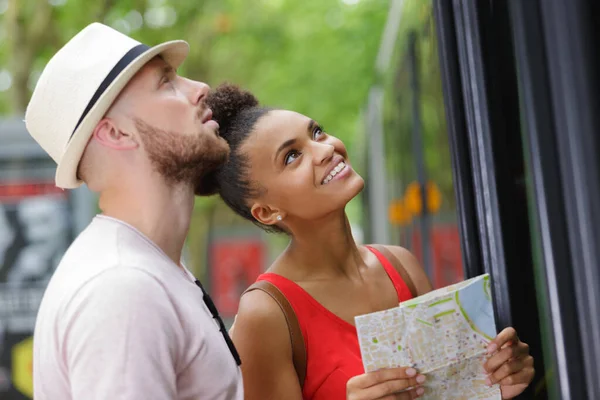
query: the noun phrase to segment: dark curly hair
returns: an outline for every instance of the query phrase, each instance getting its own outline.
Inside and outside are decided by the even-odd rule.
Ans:
[[[209,93],[206,101],[213,113],[213,119],[219,123],[219,133],[228,143],[230,147],[229,159],[225,164],[203,177],[197,184],[196,193],[200,195],[209,195],[218,194],[229,207],[240,216],[254,223],[268,232],[284,233],[285,231],[276,225],[268,226],[257,221],[252,215],[248,204],[248,200],[263,193],[266,189],[257,182],[252,182],[248,176],[249,163],[247,155],[241,152],[242,145],[246,141],[259,119],[273,109],[261,107],[255,96],[250,92],[231,84],[223,84]]]

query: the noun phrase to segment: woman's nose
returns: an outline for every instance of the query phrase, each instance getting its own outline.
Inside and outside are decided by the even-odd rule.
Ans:
[[[314,159],[316,164],[319,165],[323,164],[331,160],[334,154],[334,146],[330,144],[324,143],[319,143],[317,142],[313,144],[315,147],[313,151],[314,153]]]

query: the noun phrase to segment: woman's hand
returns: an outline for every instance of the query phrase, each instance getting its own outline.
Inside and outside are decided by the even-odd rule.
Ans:
[[[425,381],[425,376],[417,374],[417,371],[413,368],[400,367],[380,370],[353,377],[347,383],[347,400],[407,400],[416,399],[424,393],[424,388],[420,387]],[[409,388],[413,389],[401,393],[397,393]]]
[[[503,399],[511,399],[522,393],[531,382],[535,374],[533,357],[529,353],[529,345],[520,341],[514,328],[505,328],[492,342],[487,345],[488,353],[491,357],[485,362],[484,367],[488,374],[488,385],[499,383]]]

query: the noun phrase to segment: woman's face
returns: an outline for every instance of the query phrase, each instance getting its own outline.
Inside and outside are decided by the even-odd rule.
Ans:
[[[282,110],[272,110],[259,119],[247,141],[243,144],[241,151],[247,155],[250,167],[248,172],[250,180],[257,183],[264,189],[251,205],[253,216],[261,222],[268,224],[276,223],[276,219],[279,214],[288,221],[292,219],[305,220],[314,220],[341,209],[364,188],[364,181],[352,168],[349,162],[346,148],[340,140],[325,133],[316,122],[305,116],[294,112]]]

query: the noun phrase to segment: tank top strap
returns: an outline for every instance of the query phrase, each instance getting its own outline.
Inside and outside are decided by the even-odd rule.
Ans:
[[[383,267],[388,276],[392,282],[396,290],[398,296],[399,302],[402,302],[413,298],[414,297],[406,283],[396,268],[381,252],[374,248],[369,246],[364,246],[369,250],[376,256]]]
[[[303,305],[306,304],[307,293],[296,283],[280,275],[273,273],[267,272],[260,275],[255,281],[267,281],[277,287],[281,293],[285,296],[297,315],[298,318],[302,326],[302,320],[301,316],[305,313]]]

